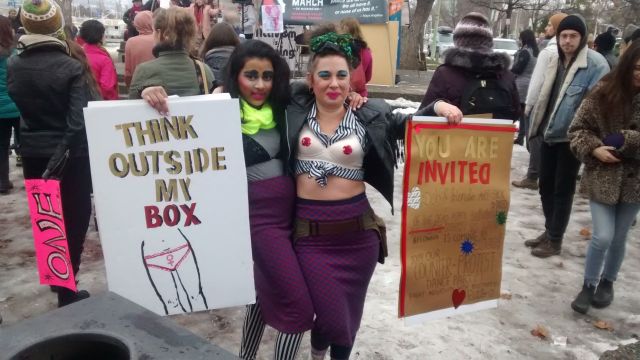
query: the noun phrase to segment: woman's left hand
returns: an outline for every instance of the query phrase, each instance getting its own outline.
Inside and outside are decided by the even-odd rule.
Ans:
[[[349,105],[353,111],[354,111],[360,108],[368,101],[368,97],[363,97],[359,94],[355,92],[351,92],[347,98]]]

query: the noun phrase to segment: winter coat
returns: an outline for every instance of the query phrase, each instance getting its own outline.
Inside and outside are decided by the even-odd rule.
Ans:
[[[571,149],[578,159],[584,163],[584,170],[581,180],[580,192],[584,193],[592,200],[611,205],[619,203],[640,203],[640,93],[633,98],[631,118],[625,118],[620,110],[610,115],[607,121],[598,102],[591,96],[587,97],[581,105],[569,129],[569,136]],[[592,155],[593,150],[604,145],[602,139],[613,133],[621,133],[624,137],[624,145],[618,149],[622,162],[610,164],[601,162]]]
[[[545,47],[539,52],[534,70],[531,76],[531,80],[526,95],[526,102],[525,100],[526,108],[525,113],[529,114],[531,110],[536,103],[538,99],[541,88],[544,81],[544,78],[547,67],[552,59],[557,59],[558,50],[556,37],[552,37],[548,42],[546,47]]]
[[[140,35],[127,39],[125,47],[125,73],[124,77],[125,83],[128,87],[130,85],[133,74],[137,66],[144,62],[152,60],[155,58],[152,52],[155,45],[152,22],[153,24],[152,14],[149,12],[140,12],[140,15],[136,15],[133,23]]]
[[[519,96],[521,105],[525,103],[528,89],[532,74],[536,65],[537,59],[534,55],[532,49],[528,47],[524,47],[517,51],[514,57],[514,63],[510,71],[516,75],[515,81]]]
[[[139,64],[152,60],[156,57],[153,56],[152,50],[155,45],[155,41],[152,34],[140,34],[140,35],[130,38],[126,41],[125,50],[125,84],[129,87],[134,73]]]
[[[579,52],[570,68],[566,70],[564,81],[561,86],[558,96],[551,110],[547,124],[546,129],[543,129],[544,141],[550,143],[569,142],[567,134],[570,123],[587,92],[609,71],[609,67],[602,55],[584,46]],[[544,81],[537,101],[532,111],[530,119],[531,123],[529,134],[529,138],[537,136],[538,130],[544,119],[545,113],[553,91],[553,87],[560,60],[559,55],[555,54],[550,61],[544,74]]]
[[[372,58],[371,49],[367,47],[364,47],[359,50],[360,58],[360,63],[351,73],[351,86],[352,90],[356,92],[363,97],[368,97],[367,83],[371,80],[372,76],[372,62],[373,62]]]
[[[83,108],[87,106],[91,92],[85,76],[82,64],[69,55],[66,43],[55,38],[42,35],[23,35],[20,39],[17,48],[20,54],[9,59],[7,80],[9,94],[16,104],[21,114],[21,154],[26,157],[50,157],[55,154],[63,152],[68,148],[70,156],[87,156],[87,144],[83,113]]]
[[[206,54],[204,60],[206,64],[210,67],[217,82],[221,83],[222,81],[224,72],[223,71],[228,62],[229,58],[231,54],[235,48],[234,46],[222,46],[209,50]]]
[[[396,163],[396,153],[397,149],[396,140],[405,138],[405,125],[410,115],[396,114],[392,113],[390,106],[381,99],[369,99],[367,103],[355,112],[357,119],[365,126],[367,138],[367,145],[363,162],[364,180],[378,190],[393,207],[394,171]],[[282,149],[289,152],[287,157],[289,166],[292,173],[295,166],[296,153],[299,134],[315,101],[315,97],[309,92],[308,85],[304,82],[294,82],[292,86],[292,93],[291,102],[287,107],[285,128],[287,132],[287,145]],[[429,108],[432,114],[433,104],[430,104]]]
[[[9,57],[15,54],[15,50],[9,49],[1,49],[4,50],[0,52],[0,119],[5,119],[16,118],[20,116],[18,109],[13,101],[10,97],[8,93],[7,80],[7,61]]]
[[[83,47],[94,76],[99,86],[101,95],[103,100],[118,100],[118,79],[114,64],[108,52],[104,48],[99,45],[86,43]]]
[[[612,69],[617,65],[618,59],[613,53],[614,52],[609,51],[609,52],[602,54],[605,58],[607,62],[609,65],[610,69]]]
[[[139,99],[141,93],[144,88],[152,86],[163,86],[168,95],[191,96],[201,94],[194,61],[185,50],[158,50],[156,59],[141,64],[136,68],[129,91],[129,99]],[[209,67],[205,63],[204,67],[206,75],[203,74],[209,83],[209,89],[213,90],[214,76]]]
[[[437,68],[434,74],[420,106],[422,108],[438,100],[442,100],[461,108],[461,99],[468,83],[478,74],[494,74],[504,88],[508,89],[512,96],[513,120],[518,120],[520,113],[520,101],[515,83],[515,76],[509,70],[511,63],[509,55],[502,53],[481,53],[459,48],[451,48],[444,52],[444,63]]]

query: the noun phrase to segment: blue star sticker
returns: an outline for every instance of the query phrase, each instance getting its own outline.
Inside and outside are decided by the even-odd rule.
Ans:
[[[474,248],[474,246],[473,242],[468,239],[465,239],[461,244],[460,248],[462,253],[465,255],[469,255],[473,252]]]

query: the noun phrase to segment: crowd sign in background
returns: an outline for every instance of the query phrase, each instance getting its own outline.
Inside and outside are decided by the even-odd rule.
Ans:
[[[510,121],[464,118],[463,124],[453,127],[435,118],[415,117],[409,126],[406,140],[407,158],[404,177],[401,241],[402,272],[400,286],[399,314],[410,322],[438,318],[481,309],[496,307],[500,292],[503,246],[509,203],[509,182],[514,128]]]
[[[247,187],[246,174],[242,145],[238,99],[228,99],[228,94],[169,99],[170,116],[161,116],[142,100],[90,103],[85,113],[95,203],[109,289],[159,314],[166,315],[247,304],[255,300],[249,230]]]
[[[384,23],[388,21],[388,9],[386,0],[282,0],[279,2],[285,5],[284,20],[285,24],[294,24],[307,25],[325,21],[338,21],[343,18],[348,17],[354,17],[358,19],[360,23]]]

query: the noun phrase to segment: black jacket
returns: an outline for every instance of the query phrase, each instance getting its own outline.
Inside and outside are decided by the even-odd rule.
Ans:
[[[65,43],[52,37],[39,35],[25,35],[20,38],[17,51],[23,51],[17,56],[9,58],[7,81],[9,94],[19,109],[22,117],[21,126],[21,155],[31,157],[48,157],[69,150],[71,156],[87,156],[87,143],[83,110],[91,96],[81,63],[68,55]]]
[[[354,113],[365,126],[367,137],[367,145],[363,165],[365,174],[363,180],[378,190],[390,204],[393,209],[394,169],[397,158],[397,139],[404,139],[405,131],[405,125],[410,116],[401,114],[393,114],[389,105],[381,99],[369,99],[365,105]],[[310,93],[307,85],[302,82],[297,82],[292,85],[291,103],[287,108],[285,129],[287,136],[287,142],[285,150],[288,154],[288,161],[290,172],[294,169],[299,134],[304,124],[315,99]]]
[[[216,80],[216,86],[221,85],[223,81],[225,67],[227,64],[231,54],[235,48],[234,46],[222,46],[211,49],[207,52],[204,58],[204,62],[210,67]]]

